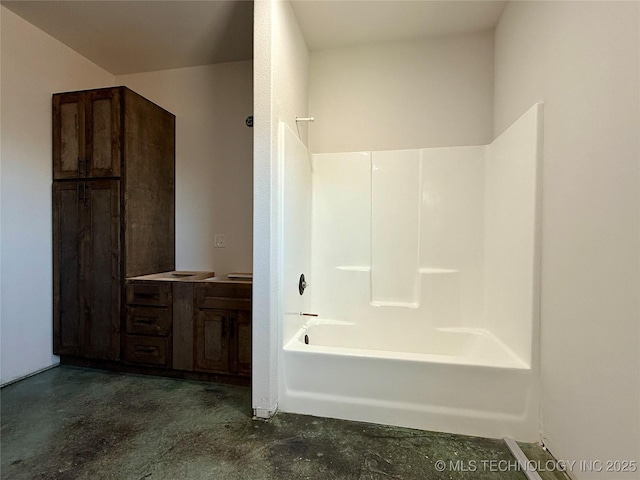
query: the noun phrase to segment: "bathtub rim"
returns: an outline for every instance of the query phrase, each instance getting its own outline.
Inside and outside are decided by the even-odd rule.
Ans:
[[[435,330],[448,331],[459,331],[463,333],[471,333],[490,337],[507,353],[511,361],[507,363],[475,361],[469,357],[423,353],[378,350],[305,344],[304,339],[309,326],[318,325],[352,325],[356,323],[337,320],[321,319],[315,319],[306,323],[284,344],[282,350],[296,352],[334,355],[349,358],[374,358],[392,361],[409,361],[427,363],[448,364],[482,368],[531,371],[533,366],[528,364],[521,359],[512,351],[497,337],[487,330],[481,329],[471,329],[439,328]]]

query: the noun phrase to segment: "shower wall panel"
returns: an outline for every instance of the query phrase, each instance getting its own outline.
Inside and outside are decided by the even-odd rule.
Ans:
[[[438,309],[439,323],[451,326],[480,327],[482,316],[483,282],[484,166],[485,146],[480,146],[421,149],[422,173],[420,265],[424,282],[428,280],[433,286],[426,291],[427,298],[421,300],[430,304],[441,303],[444,287],[439,284],[454,282],[453,278],[443,278],[443,270],[455,272],[447,276],[455,278],[456,285],[446,285],[447,295],[457,294],[457,301]],[[447,322],[443,317],[444,311],[451,312],[453,304],[459,309],[459,317],[455,322],[449,312],[446,316]]]
[[[485,253],[484,326],[491,331],[513,350],[524,362],[531,363],[533,327],[539,314],[537,297],[539,289],[538,280],[539,261],[536,241],[538,204],[538,169],[540,164],[542,127],[542,104],[537,104],[530,109],[488,147],[485,171]]]
[[[311,295],[307,292],[301,296],[298,291],[298,282],[300,274],[304,273],[306,277],[310,276],[311,268],[311,180],[311,159],[306,147],[286,124],[279,122],[280,172],[282,176],[282,229],[282,243],[283,253],[282,257],[283,327],[283,342],[291,337],[300,327],[304,320],[300,313],[309,311]]]
[[[421,170],[419,150],[402,150],[400,151],[372,152],[371,221],[371,300],[374,305],[409,307],[417,308],[419,304],[419,273],[418,269],[420,245],[420,198]]]
[[[311,274],[312,310],[325,318],[381,325],[391,322],[409,330],[427,325],[434,328],[461,329],[484,329],[494,334],[524,362],[530,364],[537,314],[537,254],[535,237],[538,207],[537,176],[540,134],[540,106],[535,106],[493,143],[486,146],[455,147],[375,152],[339,153],[312,155],[312,259]]]
[[[330,318],[354,317],[363,306],[370,303],[371,231],[371,153],[313,154],[312,274],[310,278],[313,305],[312,309],[323,316]]]

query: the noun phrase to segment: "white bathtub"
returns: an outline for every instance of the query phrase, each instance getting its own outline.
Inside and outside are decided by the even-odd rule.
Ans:
[[[283,411],[496,438],[507,436],[523,441],[537,441],[535,386],[532,369],[489,332],[477,329],[434,329],[417,333],[415,326],[405,328],[400,324],[393,330],[376,328],[375,323],[351,323],[319,319],[305,324],[283,348],[284,383],[281,387],[280,407]]]

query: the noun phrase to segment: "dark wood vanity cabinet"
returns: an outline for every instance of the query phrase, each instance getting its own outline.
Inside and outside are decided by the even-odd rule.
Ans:
[[[125,87],[57,94],[53,96],[53,294],[54,353],[91,359],[120,360],[122,320],[124,312],[124,278],[175,269],[174,196],[175,156],[175,119],[173,115]],[[154,344],[147,349],[147,353],[158,346]]]
[[[128,279],[126,293],[126,332],[124,338],[125,363],[131,365],[162,367],[186,376],[197,375],[202,379],[247,384],[251,373],[251,283],[229,280],[225,277],[214,277],[214,272],[165,272],[157,274]]]
[[[232,282],[228,283],[218,282],[204,282],[196,285],[195,341],[195,370],[200,371],[241,376],[251,376],[251,299],[252,289],[250,283]]]

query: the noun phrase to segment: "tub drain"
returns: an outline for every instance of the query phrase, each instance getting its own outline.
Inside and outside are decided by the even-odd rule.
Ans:
[[[307,344],[309,344],[309,336],[307,335],[305,335],[304,339],[304,343]]]

